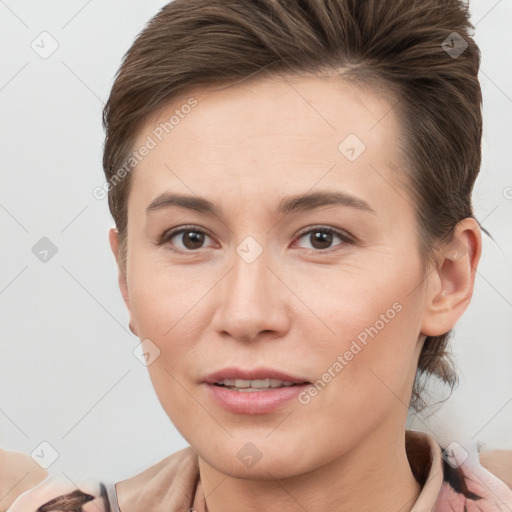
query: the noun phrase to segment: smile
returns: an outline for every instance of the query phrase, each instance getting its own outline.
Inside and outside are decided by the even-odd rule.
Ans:
[[[298,384],[289,381],[285,381],[277,379],[243,380],[245,379],[223,379],[223,380],[215,383],[215,385],[225,387],[235,391],[246,392],[263,391],[278,388],[294,386]]]

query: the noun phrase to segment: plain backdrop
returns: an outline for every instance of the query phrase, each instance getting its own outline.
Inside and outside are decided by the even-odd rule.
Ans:
[[[117,286],[117,270],[108,242],[108,230],[113,224],[106,201],[93,198],[92,189],[105,183],[101,165],[102,138],[101,111],[122,57],[147,20],[167,2],[160,0],[80,0],[46,1],[0,0],[1,187],[0,191],[1,253],[0,276],[1,335],[0,372],[0,443],[4,448],[31,453],[59,454],[48,470],[75,479],[93,476],[115,480],[126,478],[187,445],[160,407],[144,365],[132,354],[139,340],[128,331],[128,317]],[[482,169],[474,194],[476,217],[493,234],[494,242],[484,235],[484,251],[477,275],[473,302],[456,328],[452,344],[461,385],[447,402],[418,417],[409,418],[409,427],[433,433],[442,441],[458,441],[465,446],[480,442],[487,448],[512,448],[512,71],[512,1],[476,0],[470,4],[483,59],[480,78],[483,91],[485,128]],[[47,250],[46,261],[41,261],[40,250]]]

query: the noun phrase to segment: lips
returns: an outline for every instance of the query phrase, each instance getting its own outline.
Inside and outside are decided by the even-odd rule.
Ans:
[[[248,381],[252,383],[256,382],[256,387],[277,387],[272,385],[272,381],[279,381],[288,385],[305,384],[310,383],[304,378],[284,373],[280,371],[268,368],[247,369],[231,368],[226,368],[208,375],[204,380],[207,384],[225,384],[227,380],[229,385],[234,385],[231,381]],[[259,384],[262,381],[268,381],[270,386]],[[250,387],[244,384],[239,387]]]
[[[224,409],[232,413],[250,415],[267,414],[280,409],[291,403],[310,383],[304,378],[267,368],[245,370],[237,368],[227,368],[208,375],[203,382],[210,398]]]
[[[263,391],[277,388],[295,386],[295,383],[278,379],[263,379],[255,380],[233,379],[223,379],[223,380],[215,383],[214,385],[227,387],[227,388],[243,392],[256,391]]]

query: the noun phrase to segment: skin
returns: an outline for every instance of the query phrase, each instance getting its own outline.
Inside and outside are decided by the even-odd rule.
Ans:
[[[426,335],[439,335],[451,329],[469,304],[481,248],[480,230],[474,219],[465,219],[456,227],[455,242],[437,250],[438,268],[423,270],[412,198],[398,184],[404,173],[397,141],[404,135],[391,103],[380,94],[330,77],[277,77],[224,87],[190,91],[199,104],[135,167],[128,203],[128,243],[126,268],[119,259],[118,231],[110,230],[110,244],[119,265],[119,283],[133,330],[142,340],[150,339],[161,352],[148,368],[156,393],[166,413],[198,455],[201,481],[209,512],[265,510],[409,511],[421,489],[410,470],[405,450],[405,422],[419,355]],[[247,368],[266,366],[315,382],[346,352],[357,335],[374,324],[396,302],[402,309],[307,405],[293,399],[275,412],[255,416],[228,412],[212,401],[202,379],[209,373],[232,365]],[[277,206],[285,196],[319,191],[343,191],[367,202],[375,213],[337,204],[279,216]],[[170,207],[145,213],[149,204],[164,191],[205,197],[222,209],[219,216]],[[184,97],[159,110],[140,130],[137,148],[158,124],[188,100]],[[352,163],[337,148],[348,134],[356,134],[367,149]],[[182,233],[158,245],[161,235],[173,228],[192,225],[206,234],[202,246]],[[264,250],[254,262],[248,264],[235,250],[247,236],[252,236]],[[330,243],[316,244],[309,230],[328,227],[347,233],[356,243],[346,242],[334,235]],[[260,461],[248,468],[236,455],[250,441],[262,455]]]

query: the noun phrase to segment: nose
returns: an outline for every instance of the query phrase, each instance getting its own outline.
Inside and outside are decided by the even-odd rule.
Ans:
[[[255,261],[249,262],[235,252],[233,259],[233,265],[216,288],[217,292],[216,300],[218,304],[212,322],[213,329],[223,337],[230,337],[243,342],[248,342],[259,339],[273,339],[283,336],[289,328],[290,320],[290,292],[277,276],[275,270],[270,268],[266,253],[264,251]]]

